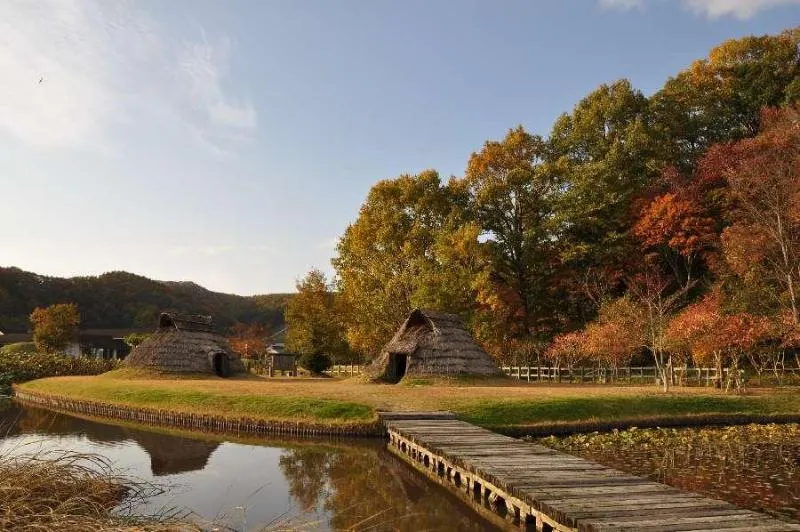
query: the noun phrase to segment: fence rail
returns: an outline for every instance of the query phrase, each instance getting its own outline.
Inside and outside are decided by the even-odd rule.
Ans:
[[[624,381],[634,383],[651,384],[660,383],[660,376],[656,366],[622,367],[618,368],[590,367],[563,368],[548,366],[503,366],[502,370],[507,376],[531,382],[541,381],[577,383],[603,383]],[[730,368],[724,368],[722,378],[718,379],[718,370],[714,368],[674,367],[672,371],[672,382],[679,385],[701,385],[710,386],[719,380],[726,380],[731,372]],[[778,370],[765,373],[766,377],[773,376],[779,379],[786,378],[800,378],[800,368],[779,368]],[[740,369],[740,376],[743,380],[747,375],[744,370]]]
[[[324,372],[333,376],[351,376],[360,375],[363,370],[363,366],[356,364],[350,364],[346,365],[333,365],[328,371]]]

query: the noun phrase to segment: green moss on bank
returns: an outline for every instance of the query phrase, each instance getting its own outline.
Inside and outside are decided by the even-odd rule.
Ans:
[[[20,389],[58,396],[125,406],[139,407],[223,416],[233,418],[246,417],[271,421],[302,421],[331,424],[338,424],[373,421],[376,416],[374,409],[365,405],[344,401],[298,397],[285,397],[270,395],[234,394],[178,388],[140,388],[133,385],[127,386],[117,381],[101,379],[65,382],[58,379],[43,379],[20,385]]]

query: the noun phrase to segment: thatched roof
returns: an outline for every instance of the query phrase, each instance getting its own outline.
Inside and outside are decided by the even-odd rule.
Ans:
[[[499,374],[499,370],[492,359],[473,339],[458,316],[433,310],[423,309],[415,309],[368,369],[368,373],[377,378],[393,380],[397,371],[405,375],[432,375],[443,376],[466,375],[490,375]],[[405,357],[405,368],[393,368],[392,356],[400,355],[400,360]]]
[[[239,358],[232,350],[227,339],[212,332],[212,318],[204,316],[181,315],[162,313],[159,322],[159,327],[150,337],[134,348],[126,360],[128,366],[145,368],[159,371],[183,373],[214,373],[222,376],[243,372],[244,368]]]
[[[191,331],[212,332],[213,328],[213,321],[211,316],[194,315],[170,313],[161,313],[159,321],[159,328],[166,328],[173,327],[179,330]]]

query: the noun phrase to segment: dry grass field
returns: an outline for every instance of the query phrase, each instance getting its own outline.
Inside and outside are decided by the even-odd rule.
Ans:
[[[744,396],[727,394],[713,389],[692,387],[678,388],[666,395],[655,386],[561,385],[531,384],[509,379],[499,379],[468,382],[429,382],[397,385],[365,383],[358,379],[308,378],[274,378],[248,377],[231,379],[209,378],[180,378],[128,372],[124,370],[96,377],[55,377],[22,384],[21,389],[116,404],[277,420],[291,419],[333,423],[374,420],[377,410],[453,410],[460,418],[485,426],[511,426],[579,422],[649,419],[663,417],[721,414],[761,415],[800,414],[800,395],[797,389],[761,389]]]

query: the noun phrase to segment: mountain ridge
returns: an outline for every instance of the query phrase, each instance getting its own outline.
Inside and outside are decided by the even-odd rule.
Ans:
[[[159,312],[166,311],[211,315],[217,328],[228,329],[236,323],[260,323],[272,331],[284,327],[283,312],[292,294],[268,294],[245,296],[211,291],[193,281],[161,281],[124,271],[113,271],[94,276],[59,277],[43,275],[13,267],[0,267],[0,330],[27,330],[32,309],[58,303],[77,303],[81,316],[81,328],[155,328]]]

